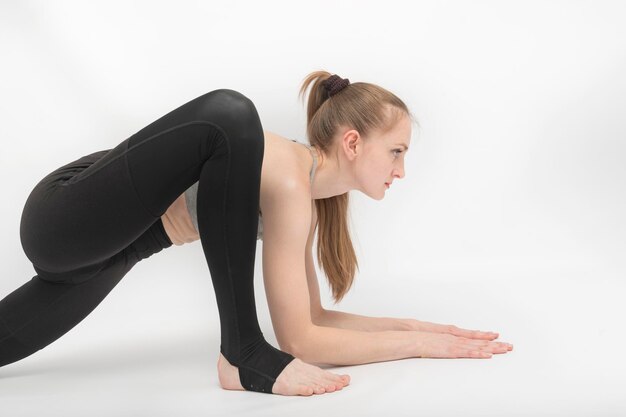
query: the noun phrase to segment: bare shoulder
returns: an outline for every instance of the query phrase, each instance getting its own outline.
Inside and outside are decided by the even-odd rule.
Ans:
[[[291,193],[307,193],[310,201],[310,187],[309,178],[306,168],[306,159],[308,150],[300,144],[294,143],[289,139],[268,131],[264,131],[265,139],[264,154],[262,167],[260,193],[260,201],[261,211],[265,217],[265,211],[270,209],[271,197],[276,198],[279,192],[287,193],[286,198]]]

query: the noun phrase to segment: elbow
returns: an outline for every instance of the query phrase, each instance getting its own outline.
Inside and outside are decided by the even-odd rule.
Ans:
[[[311,340],[312,334],[316,326],[312,324],[305,329],[298,332],[298,334],[291,337],[284,343],[279,343],[280,349],[305,362],[310,362],[311,345],[312,347]]]
[[[312,321],[314,325],[322,325],[323,321],[324,314],[326,313],[326,310],[321,307],[311,311],[311,315]]]
[[[295,357],[300,358],[294,348],[293,342],[289,341],[290,342],[280,342],[279,340],[278,345],[280,350],[286,353],[288,353]]]
[[[294,343],[290,345],[288,354],[289,353],[295,357],[305,362],[308,362],[307,355],[304,348],[307,346],[303,343]]]

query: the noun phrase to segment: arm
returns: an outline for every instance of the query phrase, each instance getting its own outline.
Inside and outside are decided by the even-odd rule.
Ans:
[[[300,340],[292,342],[291,354],[308,363],[321,363],[333,365],[353,365],[394,360],[417,357],[418,332],[409,332],[388,330],[384,331],[364,331],[334,328],[311,325],[304,336]]]
[[[338,311],[324,309],[321,304],[319,286],[315,266],[313,260],[313,239],[315,230],[317,223],[317,215],[314,202],[312,200],[311,205],[311,221],[306,246],[306,272],[308,288],[310,296],[311,310],[312,320],[315,325],[326,327],[331,327],[354,330],[367,331],[404,330],[415,330],[411,324],[411,319],[406,319],[370,317]]]
[[[416,330],[411,326],[410,319],[391,318],[383,317],[373,317],[333,310],[324,310],[315,318],[315,324],[320,326],[367,331],[379,331],[392,330],[401,331]]]
[[[304,186],[292,181],[283,186],[275,186],[262,195],[262,203],[264,216],[263,271],[266,294],[272,321],[278,343],[281,349],[308,362],[335,364],[357,364],[413,357],[418,333],[399,331],[365,331],[334,328],[315,325],[312,319],[313,315],[319,317],[319,288],[306,278],[305,252],[311,224],[311,199]],[[309,292],[310,287],[317,288],[317,293],[311,299]]]

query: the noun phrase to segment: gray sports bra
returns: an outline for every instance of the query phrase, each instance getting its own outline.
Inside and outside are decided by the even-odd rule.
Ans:
[[[196,182],[184,192],[187,207],[192,221],[197,232],[199,230],[197,216],[197,198],[198,182]],[[307,144],[301,143],[309,149],[313,157],[313,165],[310,174],[310,179],[311,183],[312,183],[317,164],[317,157],[311,146]],[[257,234],[257,239],[262,239],[263,233],[262,215],[259,210],[259,218]],[[299,143],[295,140],[291,140],[294,142]]]

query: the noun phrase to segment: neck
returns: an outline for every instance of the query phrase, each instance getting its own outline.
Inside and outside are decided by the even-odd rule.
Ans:
[[[354,176],[345,167],[341,170],[337,158],[329,158],[325,155],[321,154],[315,146],[311,149],[316,153],[318,162],[311,186],[311,195],[313,200],[327,198],[343,194],[351,190],[356,188],[354,181]]]

